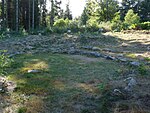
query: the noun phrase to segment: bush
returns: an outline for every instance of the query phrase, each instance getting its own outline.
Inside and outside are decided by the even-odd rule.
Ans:
[[[5,73],[5,69],[10,66],[12,61],[8,56],[3,53],[7,52],[3,50],[0,50],[0,75],[6,74]]]
[[[141,29],[144,30],[150,30],[150,21],[146,22],[144,22],[140,24]]]
[[[112,21],[111,28],[111,30],[116,31],[117,31],[117,32],[122,30],[122,21],[120,19],[120,13],[118,11],[115,15],[115,16]]]
[[[109,22],[102,22],[99,24],[99,28],[102,28],[106,31],[111,31],[111,22],[107,21]]]
[[[69,29],[73,32],[78,32],[79,30],[79,21],[77,20],[73,20],[71,21],[70,22],[68,28]]]
[[[90,18],[87,22],[86,28],[88,32],[95,32],[99,30],[99,25],[96,19],[94,18]]]
[[[140,22],[140,18],[136,13],[135,15],[132,9],[131,9],[129,10],[128,10],[127,14],[126,14],[124,23],[126,23],[129,27],[133,24],[138,24]]]
[[[61,27],[59,28],[64,27],[65,27],[69,25],[69,20],[67,19],[63,20],[65,19],[58,19],[58,20],[54,22],[54,27]]]

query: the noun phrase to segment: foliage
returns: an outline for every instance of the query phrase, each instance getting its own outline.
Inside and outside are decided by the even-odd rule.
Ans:
[[[142,0],[139,6],[139,15],[143,23],[145,21],[150,21],[150,12],[149,14],[150,10],[150,0]]]
[[[81,13],[80,22],[81,25],[86,25],[87,21],[88,21],[89,17],[87,13],[86,8],[84,8],[82,15]]]
[[[131,26],[133,24],[138,24],[140,22],[140,18],[136,13],[135,15],[132,9],[131,9],[129,10],[128,10],[127,14],[126,14],[124,23],[125,23],[129,26]]]
[[[65,20],[61,18],[62,19],[58,19],[58,20],[54,22],[54,27],[65,27],[69,25],[69,21],[70,20],[66,19]]]
[[[64,13],[64,19],[65,19],[69,18],[67,19],[72,20],[72,16],[71,11],[69,7],[69,2],[66,6],[66,11]]]
[[[104,1],[100,1],[98,4],[97,12],[99,19],[99,21],[103,21],[108,22],[106,21],[111,21],[113,18],[118,9],[118,4],[117,0],[102,0]]]
[[[138,69],[139,73],[142,75],[146,75],[147,74],[147,70],[145,66],[143,65],[141,65]]]
[[[122,21],[120,19],[120,13],[118,11],[115,15],[115,16],[112,21],[111,30],[116,31],[121,31],[122,29]]]
[[[150,30],[150,21],[146,21],[148,22],[144,22],[140,24],[141,29],[146,30]]]
[[[111,31],[111,22],[109,21],[105,22],[100,22],[99,27],[104,29],[104,31]]]
[[[10,59],[7,55],[3,54],[7,51],[1,50],[0,53],[0,73],[1,75],[6,73],[5,70],[5,68],[9,67],[11,65],[12,59]]]
[[[87,22],[87,26],[86,27],[88,32],[91,32],[98,31],[99,28],[98,23],[96,19],[97,18],[90,18]]]

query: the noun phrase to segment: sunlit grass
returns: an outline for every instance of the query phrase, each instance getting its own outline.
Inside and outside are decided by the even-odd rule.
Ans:
[[[34,99],[30,99],[23,103],[21,108],[20,109],[26,110],[27,107],[27,111],[40,112],[39,108],[40,109],[43,110],[42,107],[45,104],[51,103],[54,105],[49,108],[53,108],[53,106],[64,106],[62,105],[58,105],[61,104],[56,102],[66,103],[74,101],[75,95],[82,92],[83,94],[90,93],[94,95],[94,94],[99,93],[97,85],[102,81],[108,81],[108,79],[113,78],[118,76],[118,70],[123,70],[125,69],[123,65],[118,64],[118,63],[103,59],[99,59],[91,60],[88,57],[86,62],[86,57],[80,59],[80,57],[76,58],[76,56],[74,57],[65,55],[53,54],[36,54],[34,55],[19,55],[15,57],[15,61],[14,62],[15,66],[12,66],[8,71],[8,79],[11,80],[15,81],[17,83],[17,87],[15,93],[14,91],[15,96],[17,93],[18,95],[23,94],[29,96],[33,95],[36,96]],[[29,73],[26,71],[31,69],[35,69],[42,70],[38,73]],[[40,99],[44,97],[48,99],[44,99],[46,100]],[[94,83],[89,81],[94,81],[99,80],[95,82]],[[78,98],[83,98],[79,96]]]

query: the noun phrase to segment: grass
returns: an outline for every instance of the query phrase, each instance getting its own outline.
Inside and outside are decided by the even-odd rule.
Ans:
[[[113,35],[110,33],[105,33],[103,34],[85,34],[78,36],[82,38],[77,42],[80,46],[85,45],[89,45],[95,47],[100,47],[102,50],[98,51],[108,55],[116,56],[121,53],[125,58],[127,57],[133,60],[139,60],[142,64],[139,68],[131,67],[122,63],[117,62],[100,58],[93,58],[77,55],[72,56],[68,55],[46,53],[38,54],[30,54],[18,55],[14,57],[14,61],[10,68],[7,69],[7,79],[17,82],[17,87],[15,91],[9,97],[12,102],[12,109],[17,112],[30,112],[35,113],[39,112],[46,113],[54,113],[58,112],[65,113],[99,113],[99,111],[105,113],[110,112],[115,106],[111,106],[114,100],[118,102],[123,101],[111,95],[111,88],[125,87],[121,80],[128,77],[131,71],[136,75],[140,75],[141,76],[136,76],[138,83],[142,83],[140,87],[137,91],[137,95],[141,93],[145,94],[149,91],[148,88],[149,79],[147,75],[150,73],[148,62],[149,64],[149,55],[147,51],[147,46],[149,43],[147,37],[140,34],[129,34],[113,33]],[[32,69],[36,69],[41,71],[37,73],[29,73],[27,72]],[[126,105],[122,102],[119,108],[127,109]],[[135,100],[130,99],[127,104],[128,106]],[[57,35],[56,39],[60,39],[65,36]],[[102,51],[106,48],[113,50],[111,51]],[[123,42],[127,46],[122,45]],[[14,106],[18,106],[15,109]]]
[[[97,60],[93,61],[88,61],[81,59],[76,58],[71,56],[55,54],[36,54],[34,55],[29,54],[25,55],[19,55],[14,58],[14,63],[12,66],[8,71],[8,76],[7,78],[16,82],[17,86],[16,91],[12,94],[15,95],[25,95],[26,99],[29,95],[29,98],[22,103],[22,107],[18,108],[19,112],[24,111],[33,111],[38,112],[43,109],[44,106],[47,106],[47,109],[51,111],[56,111],[56,109],[67,111],[68,110],[73,111],[70,109],[76,109],[71,107],[75,106],[73,104],[73,102],[83,101],[82,102],[86,103],[86,96],[91,95],[97,95],[101,89],[101,88],[96,87],[100,84],[106,83],[112,76],[112,78],[117,75],[118,75],[118,70],[123,70],[125,66],[122,66],[113,62],[102,59]],[[41,71],[38,73],[26,73],[28,72],[26,71],[32,69],[37,69]],[[20,103],[22,99],[23,98],[20,99]],[[16,100],[14,99],[14,101],[18,101]],[[91,102],[92,104],[92,99]]]

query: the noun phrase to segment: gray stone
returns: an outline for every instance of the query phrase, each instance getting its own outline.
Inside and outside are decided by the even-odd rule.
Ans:
[[[134,61],[129,63],[131,64],[129,65],[136,66],[140,66],[140,63],[138,62]]]
[[[67,33],[71,33],[71,30],[68,30]]]
[[[127,91],[132,91],[135,85],[136,87],[137,83],[136,80],[132,77],[129,77],[123,81],[128,81],[127,85],[124,89]]]
[[[39,73],[41,71],[37,70],[33,69],[34,70],[28,70],[28,73]]]
[[[13,92],[16,87],[17,87],[16,83],[12,82],[13,81],[9,81],[5,83],[6,89],[6,91],[11,92]]]
[[[99,51],[102,50],[98,47],[93,47],[92,50],[95,51]]]
[[[117,59],[122,62],[127,62],[128,60],[126,58],[118,57]]]
[[[108,48],[104,48],[103,51],[111,52],[114,51]]]
[[[111,60],[115,60],[115,57],[110,56],[106,56],[106,59]]]

